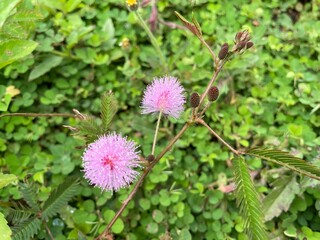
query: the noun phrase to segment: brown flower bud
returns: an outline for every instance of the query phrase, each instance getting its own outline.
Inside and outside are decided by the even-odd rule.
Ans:
[[[241,50],[246,46],[246,42],[245,41],[241,41],[236,45],[236,49],[240,51]]]
[[[214,86],[210,88],[208,92],[208,100],[212,102],[216,100],[218,98],[219,94],[219,89],[216,87]]]
[[[240,41],[248,42],[249,41],[251,37],[250,36],[250,32],[249,34],[248,30],[244,30],[242,33],[242,35],[240,39]]]
[[[222,60],[225,58],[228,53],[229,47],[227,43],[224,43],[221,48],[218,55],[219,59]]]
[[[238,32],[235,37],[235,41],[238,42],[239,42],[242,36],[243,32]]]
[[[247,41],[246,48],[247,49],[251,48],[254,44],[253,42],[249,41],[248,43]]]
[[[146,157],[146,160],[150,162],[154,161],[155,158],[153,154],[150,154],[150,155]]]
[[[200,100],[200,95],[196,92],[195,92],[191,94],[190,99],[190,104],[192,108],[195,108],[199,106]]]

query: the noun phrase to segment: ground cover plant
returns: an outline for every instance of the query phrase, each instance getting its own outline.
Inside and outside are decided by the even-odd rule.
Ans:
[[[135,1],[122,2],[114,1],[41,1],[37,4],[18,1],[3,1],[0,14],[1,90],[1,132],[0,149],[3,154],[1,158],[1,206],[0,224],[4,237],[16,239],[91,239],[95,238],[140,239],[266,239],[268,234],[272,239],[298,238],[319,239],[319,234],[319,125],[319,100],[320,86],[318,77],[319,65],[319,10],[317,1],[305,2],[293,1],[265,3],[243,1],[239,4],[209,1],[142,1],[139,8]],[[131,176],[120,181],[109,180],[96,181],[90,152],[97,145],[112,141],[130,151],[130,168],[122,170]],[[102,162],[110,170],[118,169],[114,159],[109,157]],[[156,115],[141,115],[141,107],[144,114],[156,111]],[[104,190],[90,186],[86,179]],[[168,91],[157,95],[165,86]],[[154,105],[152,98],[158,99],[158,105]],[[135,149],[134,142],[141,146]],[[170,95],[171,90],[178,99]]]

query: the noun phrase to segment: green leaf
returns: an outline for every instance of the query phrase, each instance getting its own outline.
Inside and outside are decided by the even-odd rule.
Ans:
[[[29,79],[27,80],[31,81],[43,75],[48,72],[53,68],[57,66],[62,62],[63,58],[59,56],[48,56],[38,65],[35,67],[34,67],[29,76]]]
[[[256,191],[253,183],[250,176],[247,165],[245,161],[242,157],[238,157],[233,160],[234,173],[235,177],[236,191],[235,189],[237,203],[240,208],[240,213],[243,215],[245,223],[244,224],[245,229],[250,239],[259,240],[267,240],[268,238],[263,221],[263,215],[258,195]]]
[[[162,222],[164,218],[164,214],[159,210],[155,209],[152,214],[152,218],[156,221],[154,222],[160,223]]]
[[[9,64],[15,61],[28,55],[29,54],[37,47],[38,43],[35,42],[30,40],[14,39],[16,40],[10,40],[0,43],[0,69]]]
[[[57,189],[52,192],[46,202],[44,203],[42,211],[42,218],[45,219],[49,218],[55,215],[57,212],[61,210],[64,205],[66,205],[71,198],[78,193],[79,186],[78,185],[78,178],[76,177],[71,177],[66,179],[63,183],[59,185]]]
[[[12,11],[17,5],[21,0],[1,0],[0,3],[0,29],[1,29],[4,23],[9,16]]]
[[[27,220],[16,226],[12,227],[12,233],[13,231],[12,240],[20,240],[31,239],[34,235],[38,233],[39,229],[40,229],[41,223],[40,219],[39,219],[35,217],[32,218]]]
[[[90,143],[97,139],[98,136],[102,134],[103,134],[103,129],[99,125],[96,118],[95,118],[91,116],[83,115],[85,119],[81,119],[77,126],[76,125],[77,131],[74,135],[78,136],[83,139],[88,143]]]
[[[34,10],[21,10],[14,14],[14,15],[11,20],[13,22],[19,22],[26,21],[26,22],[42,20],[43,18],[42,14],[38,11]]]
[[[315,179],[320,180],[320,168],[313,165],[299,158],[293,156],[286,152],[285,152],[278,150],[274,150],[263,147],[256,147],[246,151],[245,154],[263,159],[283,166],[292,170],[299,173]]]
[[[158,224],[154,222],[150,222],[146,227],[146,231],[152,234],[153,234],[157,233],[159,229]]]
[[[191,240],[192,238],[192,236],[187,228],[183,228],[180,233],[179,236],[179,238],[177,239],[182,240]]]
[[[20,224],[25,221],[29,219],[30,219],[31,216],[35,214],[35,211],[25,206],[20,203],[11,203],[13,204],[13,208],[7,208],[5,209],[5,213],[7,220],[11,223],[15,225],[18,224]]]
[[[101,102],[101,116],[103,129],[105,132],[108,128],[113,118],[117,111],[117,104],[114,96],[112,92],[107,92],[102,95]]]
[[[6,174],[0,173],[0,189],[17,180],[18,179],[17,176],[16,176],[12,174]]]
[[[36,199],[37,194],[36,187],[33,183],[33,185],[24,183],[25,184],[21,183],[20,185],[19,183],[20,188],[20,192],[21,192],[24,199],[31,208],[32,209],[36,211],[40,210],[40,207]]]
[[[122,232],[124,228],[124,224],[122,220],[123,219],[118,218],[114,224],[111,229],[113,233],[118,234]]]
[[[11,237],[12,232],[9,226],[8,225],[6,220],[3,214],[0,211],[0,227],[1,239],[4,240],[9,240],[11,239],[10,235]]]
[[[262,203],[263,209],[263,211],[265,216],[265,220],[268,221],[274,218],[274,217],[278,217],[283,211],[288,211],[289,208],[291,204],[295,197],[295,195],[299,193],[299,186],[297,182],[296,183],[296,179],[295,175],[291,175],[293,176],[284,176],[277,180],[273,183],[273,189],[266,198],[265,197]]]

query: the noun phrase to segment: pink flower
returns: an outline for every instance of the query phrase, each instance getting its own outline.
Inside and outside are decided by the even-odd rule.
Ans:
[[[177,119],[184,110],[183,104],[185,103],[185,98],[183,94],[184,89],[176,78],[170,76],[166,76],[158,79],[156,77],[153,82],[146,88],[142,102],[142,114],[155,113],[161,111],[163,114],[171,116]]]
[[[89,145],[85,151],[83,157],[83,165],[85,174],[84,177],[90,181],[88,182],[104,190],[116,191],[124,187],[126,187],[140,174],[131,168],[140,167],[138,162],[139,158],[137,150],[134,142],[120,136],[115,133],[107,135],[103,135],[97,140]]]

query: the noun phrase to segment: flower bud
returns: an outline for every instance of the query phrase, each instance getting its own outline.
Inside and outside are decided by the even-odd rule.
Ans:
[[[138,9],[139,5],[138,0],[126,0],[126,3],[129,9],[129,10],[134,11],[136,11]]]
[[[246,42],[245,41],[241,41],[236,45],[236,49],[240,51],[241,50],[246,46]]]
[[[219,94],[219,89],[216,87],[214,86],[210,88],[208,92],[208,100],[212,102],[216,100],[218,98]]]
[[[199,106],[200,100],[200,95],[196,92],[195,92],[191,94],[190,99],[190,104],[192,108],[195,108]]]
[[[222,60],[226,57],[228,53],[229,47],[227,43],[224,43],[221,47],[221,48],[218,55],[219,59]]]
[[[242,33],[242,35],[240,39],[240,41],[248,42],[249,41],[251,37],[250,36],[250,32],[249,34],[248,30],[244,30]]]
[[[238,32],[235,37],[235,42],[236,44],[242,41],[246,42],[250,41],[250,32],[249,34],[248,30],[243,30],[245,31]]]
[[[251,48],[254,44],[253,42],[249,41],[248,43],[247,41],[246,48],[247,49]]]
[[[235,37],[235,41],[238,42],[239,42],[242,36],[243,32],[238,32]]]
[[[146,157],[146,159],[149,163],[150,162],[154,161],[155,158],[153,154],[150,154],[150,155]]]

